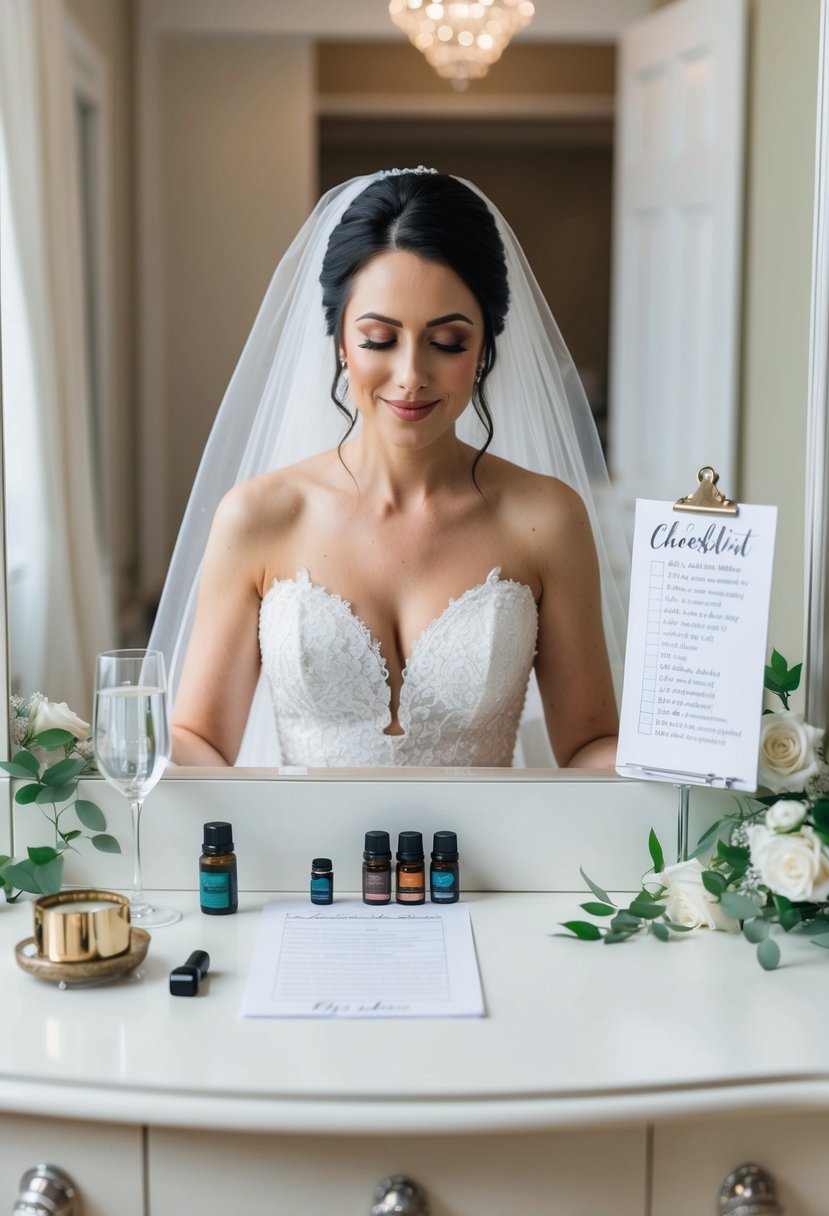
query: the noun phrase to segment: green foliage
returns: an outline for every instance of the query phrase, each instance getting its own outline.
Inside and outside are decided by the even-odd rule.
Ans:
[[[799,686],[802,670],[802,664],[798,664],[790,669],[786,660],[779,652],[773,649],[770,664],[764,668],[764,688],[779,697],[785,708],[789,708],[789,694],[795,691]]]
[[[120,853],[120,845],[115,837],[106,833],[106,818],[96,803],[76,797],[79,780],[95,771],[91,758],[79,752],[77,738],[67,730],[52,729],[24,738],[23,745],[10,762],[0,762],[0,768],[16,779],[26,782],[15,792],[15,801],[19,806],[34,805],[40,809],[54,830],[54,845],[30,847],[24,860],[0,856],[0,883],[9,899],[15,899],[21,891],[38,895],[55,893],[60,890],[63,879],[64,854],[83,838],[91,840],[93,847],[103,853]],[[35,753],[35,748],[53,753],[45,762]],[[67,823],[65,818],[72,810],[80,826]],[[55,761],[53,752],[63,749],[64,755]]]

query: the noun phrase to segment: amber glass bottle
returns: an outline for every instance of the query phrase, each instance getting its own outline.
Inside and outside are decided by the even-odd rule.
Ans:
[[[398,843],[396,877],[396,902],[407,904],[421,904],[425,902],[425,868],[422,833],[414,831],[399,832]]]
[[[223,915],[235,913],[238,907],[237,861],[234,848],[232,824],[221,821],[213,821],[204,824],[203,850],[200,859],[200,904],[202,912],[209,915]]]

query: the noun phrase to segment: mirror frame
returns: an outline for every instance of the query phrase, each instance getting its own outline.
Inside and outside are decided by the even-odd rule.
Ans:
[[[805,491],[806,514],[804,568],[805,628],[805,653],[804,658],[806,714],[810,722],[829,723],[829,587],[829,488],[826,484],[826,471],[829,466],[829,0],[819,0],[819,37],[817,63],[817,90],[809,360],[809,383],[807,409],[807,481]],[[0,687],[5,693],[0,699],[0,759],[9,759],[9,648],[7,590],[7,553],[2,384],[0,380],[0,585]],[[228,770],[223,778],[261,776],[261,770]],[[204,775],[211,770],[183,769],[181,775]],[[537,781],[541,776],[540,770],[526,770]],[[550,779],[567,770],[549,770]],[[2,364],[2,335],[0,331],[0,368]],[[607,774],[599,780],[608,783]],[[481,770],[484,780],[488,770]]]
[[[829,0],[820,0],[820,20],[817,69],[817,87],[810,338],[809,394],[807,408],[807,454],[805,561],[805,630],[806,715],[809,721],[820,724],[829,724],[829,636],[827,579],[829,575],[829,491],[826,485],[826,473],[829,466]]]

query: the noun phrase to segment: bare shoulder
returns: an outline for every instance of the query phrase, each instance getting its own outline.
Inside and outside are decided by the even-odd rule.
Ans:
[[[485,492],[492,492],[498,509],[511,528],[515,528],[522,537],[533,545],[540,545],[547,549],[551,542],[559,542],[568,537],[578,539],[590,530],[590,521],[584,503],[579,493],[559,478],[534,472],[498,457],[487,460]]]
[[[330,453],[323,453],[290,466],[261,474],[238,484],[226,493],[216,510],[214,530],[238,542],[248,537],[255,539],[265,533],[269,536],[289,528],[300,518],[311,494],[319,490],[324,483],[331,460]]]

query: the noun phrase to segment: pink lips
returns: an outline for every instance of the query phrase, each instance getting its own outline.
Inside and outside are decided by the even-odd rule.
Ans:
[[[438,404],[438,400],[424,401],[417,400],[413,401],[405,400],[400,401],[396,400],[383,399],[385,403],[396,416],[407,421],[417,421],[427,417]]]

